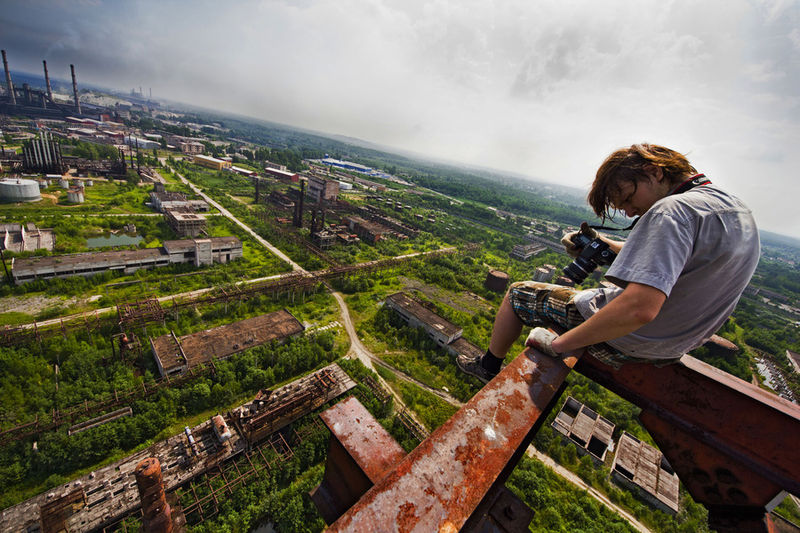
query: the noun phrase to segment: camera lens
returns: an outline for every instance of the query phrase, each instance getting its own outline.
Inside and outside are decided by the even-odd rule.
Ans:
[[[570,279],[577,284],[582,283],[586,278],[597,266],[596,264],[579,257],[565,268],[563,272]]]

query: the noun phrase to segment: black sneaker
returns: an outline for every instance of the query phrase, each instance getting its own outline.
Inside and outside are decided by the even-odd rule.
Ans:
[[[481,364],[481,356],[468,356],[463,354],[459,354],[456,360],[458,367],[464,372],[475,377],[484,383],[487,383],[498,374],[492,373],[486,369]]]

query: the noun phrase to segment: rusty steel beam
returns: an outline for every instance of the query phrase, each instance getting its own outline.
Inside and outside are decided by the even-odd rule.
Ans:
[[[406,453],[387,431],[379,424],[357,399],[352,396],[321,413],[320,417],[331,433],[323,481],[309,494],[326,522],[331,524],[348,509],[371,487],[405,457]]]
[[[501,486],[513,469],[563,389],[564,380],[580,356],[566,355],[563,360],[550,358],[529,348],[504,369],[452,417],[375,484],[363,497],[331,526],[328,531],[398,532],[415,531],[440,531],[455,532],[493,509]]]
[[[577,371],[641,408],[640,419],[695,500],[709,509],[709,526],[718,531],[770,531],[771,523],[767,514],[783,490],[800,495],[800,463],[797,459],[796,445],[800,440],[800,407],[781,398],[689,356],[684,356],[679,363],[658,368],[648,364],[626,364],[616,372],[590,356],[584,356],[575,367]]]

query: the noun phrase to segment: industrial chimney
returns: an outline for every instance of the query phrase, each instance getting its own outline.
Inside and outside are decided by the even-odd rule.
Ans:
[[[300,178],[300,184],[299,197],[296,206],[294,221],[294,225],[299,228],[303,228],[303,206],[305,194],[306,179]]]
[[[170,507],[166,500],[161,467],[159,460],[154,457],[143,459],[136,467],[134,473],[140,497],[143,515],[143,525],[145,531],[157,533],[171,533],[173,530]]]
[[[80,116],[81,112],[82,114],[78,95],[78,91],[74,66],[73,64],[70,64],[74,97],[74,101],[77,112]]]
[[[46,83],[47,95],[48,99],[53,100],[51,85],[48,72],[46,60],[43,60],[44,74]]]
[[[12,105],[16,105],[16,100],[14,92],[13,85],[11,78],[7,60],[6,51],[2,49],[2,58],[4,67],[7,86],[8,91],[9,95],[9,100]]]

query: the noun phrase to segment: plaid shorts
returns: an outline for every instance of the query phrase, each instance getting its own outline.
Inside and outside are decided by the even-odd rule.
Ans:
[[[509,300],[516,315],[528,327],[547,327],[555,325],[565,329],[572,329],[585,321],[573,303],[574,298],[580,291],[574,288],[533,281],[514,282],[509,288]],[[594,357],[604,363],[617,369],[627,362],[656,362],[624,355],[605,343],[594,344],[585,348]]]

